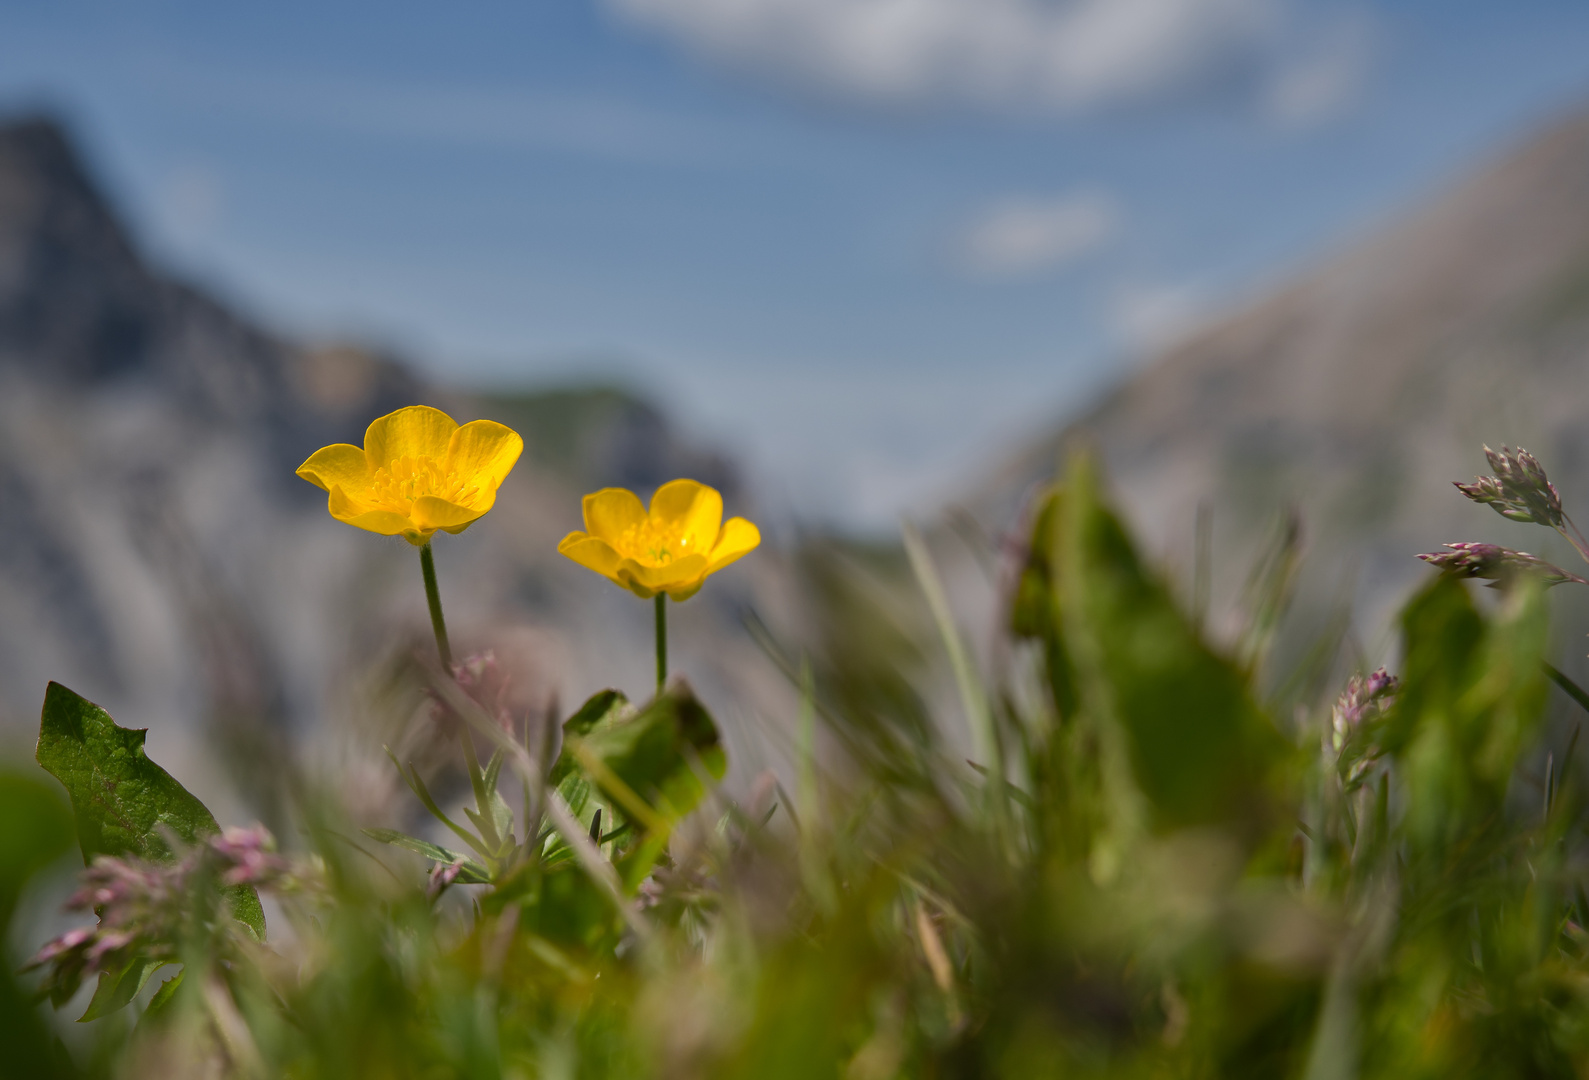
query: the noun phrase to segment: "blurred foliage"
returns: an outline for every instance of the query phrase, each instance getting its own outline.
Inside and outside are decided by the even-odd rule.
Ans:
[[[357,846],[329,800],[302,799],[299,889],[277,893],[283,925],[268,944],[239,932],[224,950],[186,947],[182,982],[94,1024],[89,1046],[64,1057],[19,980],[0,982],[11,1075],[378,1077],[846,1077],[1516,1077],[1589,1075],[1589,965],[1583,832],[1589,812],[1570,746],[1548,744],[1547,617],[1541,588],[1520,578],[1482,606],[1450,575],[1433,579],[1404,611],[1401,681],[1355,682],[1339,703],[1295,689],[1323,679],[1260,671],[1294,571],[1294,534],[1254,578],[1253,624],[1231,653],[1210,640],[1136,551],[1086,459],[1075,459],[1061,484],[1037,497],[1005,601],[1010,663],[994,675],[955,665],[972,745],[990,738],[986,760],[965,761],[922,679],[964,651],[951,618],[940,618],[944,650],[905,634],[886,596],[856,588],[843,560],[812,555],[804,570],[813,625],[800,651],[765,638],[835,753],[818,761],[804,735],[796,798],[770,783],[741,805],[717,789],[725,764],[714,720],[678,681],[651,703],[598,694],[549,740],[505,729],[452,684],[435,686],[441,703],[493,751],[464,822],[446,821],[466,851],[381,829]],[[0,775],[0,914],[70,837],[64,803],[35,779]],[[78,813],[106,826],[115,802],[87,798],[64,776]],[[932,602],[936,576],[923,546],[911,558]],[[430,806],[419,771],[402,762],[403,777]],[[403,848],[434,860],[428,876]]]

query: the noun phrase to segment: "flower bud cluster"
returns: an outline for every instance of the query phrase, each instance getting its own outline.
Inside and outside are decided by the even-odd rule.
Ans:
[[[280,890],[301,886],[308,876],[304,868],[275,852],[272,837],[262,826],[229,829],[207,837],[181,853],[177,861],[161,864],[138,858],[97,857],[83,873],[80,886],[64,904],[68,911],[98,911],[98,925],[74,928],[48,943],[29,961],[24,970],[49,967],[43,989],[58,1001],[70,996],[86,976],[119,969],[135,958],[151,960],[175,959],[185,920],[196,909],[191,902],[193,890],[212,881],[226,887],[243,885]]]
[[[506,732],[512,733],[514,729],[512,710],[509,703],[510,679],[502,670],[491,650],[469,655],[463,661],[452,664],[452,672],[458,685],[472,699]]]
[[[1503,516],[1515,521],[1535,523],[1558,529],[1563,527],[1564,517],[1560,496],[1536,458],[1524,449],[1512,450],[1505,446],[1498,452],[1484,446],[1484,452],[1496,475],[1476,478],[1475,482],[1467,484],[1456,481],[1455,485],[1469,500],[1489,505]]]
[[[448,863],[438,863],[433,864],[427,879],[426,890],[427,899],[433,902],[451,885],[456,881],[462,870],[462,862]]]
[[[1352,734],[1366,721],[1378,717],[1399,688],[1399,680],[1382,666],[1367,676],[1353,676],[1333,707],[1332,719],[1326,748],[1338,755]]]
[[[1485,543],[1459,542],[1442,545],[1449,551],[1418,554],[1418,558],[1440,569],[1458,576],[1486,579],[1493,582],[1492,587],[1511,581],[1524,574],[1534,575],[1548,586],[1569,582],[1589,584],[1585,580],[1531,554]]]

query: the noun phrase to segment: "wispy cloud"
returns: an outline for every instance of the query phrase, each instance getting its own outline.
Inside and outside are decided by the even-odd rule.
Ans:
[[[1044,198],[1018,197],[1001,200],[982,211],[964,232],[959,245],[960,265],[976,275],[1004,277],[1026,275],[1063,266],[1098,250],[1118,233],[1122,214],[1114,198],[1100,191],[1077,191]]]
[[[1197,86],[1221,84],[1238,70],[1263,94],[1290,74],[1278,68],[1296,22],[1297,0],[772,0],[603,0],[619,16],[655,29],[718,61],[799,84],[819,92],[887,104],[941,100],[1068,111],[1182,93]],[[1325,96],[1328,73],[1318,67],[1299,74],[1276,107],[1307,111],[1310,96]]]

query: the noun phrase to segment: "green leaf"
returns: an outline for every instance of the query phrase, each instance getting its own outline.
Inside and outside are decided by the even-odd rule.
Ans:
[[[73,827],[70,809],[55,787],[43,778],[0,771],[0,932],[6,927],[20,892],[31,877],[66,852],[73,842]]]
[[[645,799],[664,803],[666,811],[680,817],[693,809],[705,792],[697,773],[697,768],[716,780],[726,772],[726,759],[714,720],[685,684],[677,683],[638,713],[611,710],[589,727],[582,745],[631,790]],[[600,787],[601,777],[591,777]]]
[[[1535,737],[1544,714],[1548,687],[1544,667],[1549,632],[1542,591],[1525,580],[1516,584],[1497,616],[1486,619],[1461,583],[1448,575],[1436,579],[1410,602],[1402,617],[1405,645],[1402,686],[1382,732],[1382,747],[1402,760],[1408,789],[1407,824],[1410,837],[1430,851],[1461,851],[1463,840],[1501,815],[1520,753]]]
[[[563,747],[549,774],[549,784],[560,787],[565,777],[577,773],[578,766],[569,750],[571,740],[585,736],[600,724],[614,722],[633,710],[623,692],[610,689],[599,692],[591,697],[562,725]]]
[[[184,969],[165,981],[152,997],[139,1022],[157,1020],[162,1017],[182,985],[185,973]]]
[[[220,830],[206,806],[144,753],[146,731],[120,728],[104,710],[57,683],[48,684],[35,759],[66,787],[76,820],[78,837],[85,864],[97,855],[132,856],[158,862],[171,861],[173,854],[159,830],[168,828],[185,843],[193,843]],[[263,941],[266,929],[264,915],[255,889],[241,884],[225,890],[233,916]]]
[[[117,970],[107,970],[100,973],[98,984],[88,1007],[78,1022],[88,1022],[117,1011],[129,1004],[143,988],[153,973],[170,961],[136,957]]]
[[[449,865],[457,863],[461,866],[459,881],[466,884],[482,884],[490,882],[489,874],[483,866],[461,854],[432,843],[391,829],[367,828],[362,830],[364,834],[380,842],[411,851],[436,862]]]
[[[1168,828],[1246,820],[1263,804],[1272,768],[1288,745],[1251,698],[1244,672],[1209,647],[1189,619],[1178,608],[1168,588],[1141,562],[1121,522],[1099,497],[1097,479],[1090,463],[1079,454],[1071,463],[1059,531],[1058,568],[1068,652],[1075,662],[1087,707],[1125,733],[1132,774],[1151,807],[1154,826]]]

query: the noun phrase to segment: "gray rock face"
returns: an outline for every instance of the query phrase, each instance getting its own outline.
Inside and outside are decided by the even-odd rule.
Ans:
[[[405,642],[425,643],[428,628],[415,553],[406,543],[350,529],[327,516],[324,493],[293,475],[310,452],[331,442],[359,442],[370,419],[407,404],[437,404],[462,420],[484,415],[517,425],[553,417],[583,436],[567,461],[536,452],[552,441],[526,430],[530,448],[489,516],[460,536],[439,538],[436,557],[457,647],[494,646],[515,673],[521,698],[543,707],[554,694],[565,701],[611,682],[646,691],[650,618],[646,606],[556,555],[557,539],[579,525],[582,484],[647,486],[662,469],[734,487],[725,461],[689,447],[648,407],[616,394],[598,424],[568,400],[549,406],[535,395],[469,400],[422,383],[399,364],[354,347],[303,348],[264,332],[146,263],[85,171],[61,128],[44,118],[0,124],[0,536],[0,739],[21,748],[35,727],[46,681],[55,678],[108,707],[122,724],[150,728],[149,752],[185,777],[205,775],[192,760],[207,753],[216,730],[307,745],[361,708],[371,671]],[[676,651],[682,667],[735,702],[734,649],[718,648],[750,584],[742,578],[681,610]],[[200,796],[225,799],[222,782],[193,784]],[[265,756],[241,770],[268,768]]]
[[[1181,569],[1189,567],[1197,506],[1213,510],[1218,593],[1233,596],[1267,519],[1288,505],[1301,511],[1312,554],[1305,572],[1318,606],[1353,599],[1365,633],[1375,637],[1408,588],[1429,573],[1412,555],[1451,540],[1487,540],[1534,552],[1567,566],[1576,557],[1548,532],[1506,521],[1461,499],[1449,484],[1485,469],[1480,445],[1523,444],[1542,458],[1570,507],[1589,515],[1589,119],[1573,116],[1248,306],[1168,349],[1091,411],[1005,465],[993,486],[1001,494],[978,504],[991,516],[1007,515],[1018,491],[1051,471],[1062,447],[1083,441],[1096,447],[1143,539]]]

